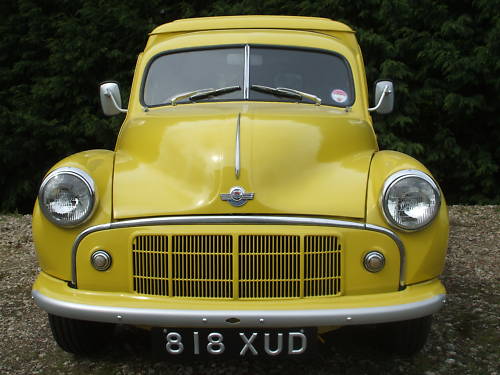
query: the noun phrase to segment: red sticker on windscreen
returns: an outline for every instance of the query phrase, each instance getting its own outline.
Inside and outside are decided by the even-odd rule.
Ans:
[[[347,101],[348,100],[348,96],[346,92],[344,90],[338,89],[336,89],[332,91],[331,96],[334,101],[338,103],[343,103]]]

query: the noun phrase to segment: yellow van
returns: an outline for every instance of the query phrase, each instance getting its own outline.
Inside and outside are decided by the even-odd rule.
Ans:
[[[346,325],[378,325],[389,350],[412,354],[424,346],[433,316],[445,303],[445,290],[439,278],[444,266],[448,235],[448,217],[444,197],[436,181],[422,164],[403,153],[379,150],[370,112],[391,113],[394,104],[395,88],[389,79],[375,82],[374,102],[370,108],[363,58],[353,30],[344,24],[323,18],[276,16],[237,16],[179,20],[159,26],[150,33],[146,47],[138,57],[128,107],[124,110],[117,82],[104,82],[100,87],[101,105],[106,116],[126,113],[114,150],[89,150],[72,155],[57,163],[43,179],[33,214],[33,232],[41,271],[31,291],[37,305],[47,312],[55,339],[66,352],[89,353],[101,348],[116,324],[137,325],[151,330],[154,352],[161,356],[298,356],[309,352],[319,334]]]

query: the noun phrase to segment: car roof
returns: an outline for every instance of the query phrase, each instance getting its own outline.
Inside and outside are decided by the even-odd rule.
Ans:
[[[331,31],[344,32],[354,32],[350,27],[340,22],[325,18],[288,16],[257,16],[230,16],[218,17],[192,18],[176,20],[156,27],[149,35],[154,35],[167,33],[212,30],[237,29],[280,29],[303,30]]]

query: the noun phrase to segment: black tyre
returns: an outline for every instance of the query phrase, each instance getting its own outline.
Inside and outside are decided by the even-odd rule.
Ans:
[[[113,324],[102,323],[78,320],[61,317],[49,314],[49,321],[53,336],[55,340],[62,349],[70,353],[82,355],[88,355],[97,354],[103,351],[109,343],[111,339],[114,326]]]
[[[413,355],[420,351],[426,343],[430,330],[432,322],[432,315],[410,320],[388,323],[379,325],[378,328],[385,340],[385,346],[388,351],[395,354],[408,355]]]

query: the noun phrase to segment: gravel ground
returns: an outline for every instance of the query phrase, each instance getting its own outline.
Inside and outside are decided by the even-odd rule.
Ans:
[[[149,337],[143,330],[121,326],[117,329],[111,351],[98,358],[82,358],[71,355],[58,348],[52,338],[45,313],[36,307],[30,298],[31,286],[38,270],[32,241],[29,215],[0,215],[0,344],[0,374],[221,374],[309,374],[420,374],[424,375],[457,374],[500,375],[499,278],[500,206],[452,206],[450,210],[451,231],[448,257],[443,279],[448,291],[448,304],[435,317],[430,339],[422,351],[412,358],[389,356],[378,349],[375,332],[368,329],[350,328],[342,329],[329,336],[329,345],[320,345],[317,356],[301,360],[247,360],[175,361],[155,362],[150,358]]]

